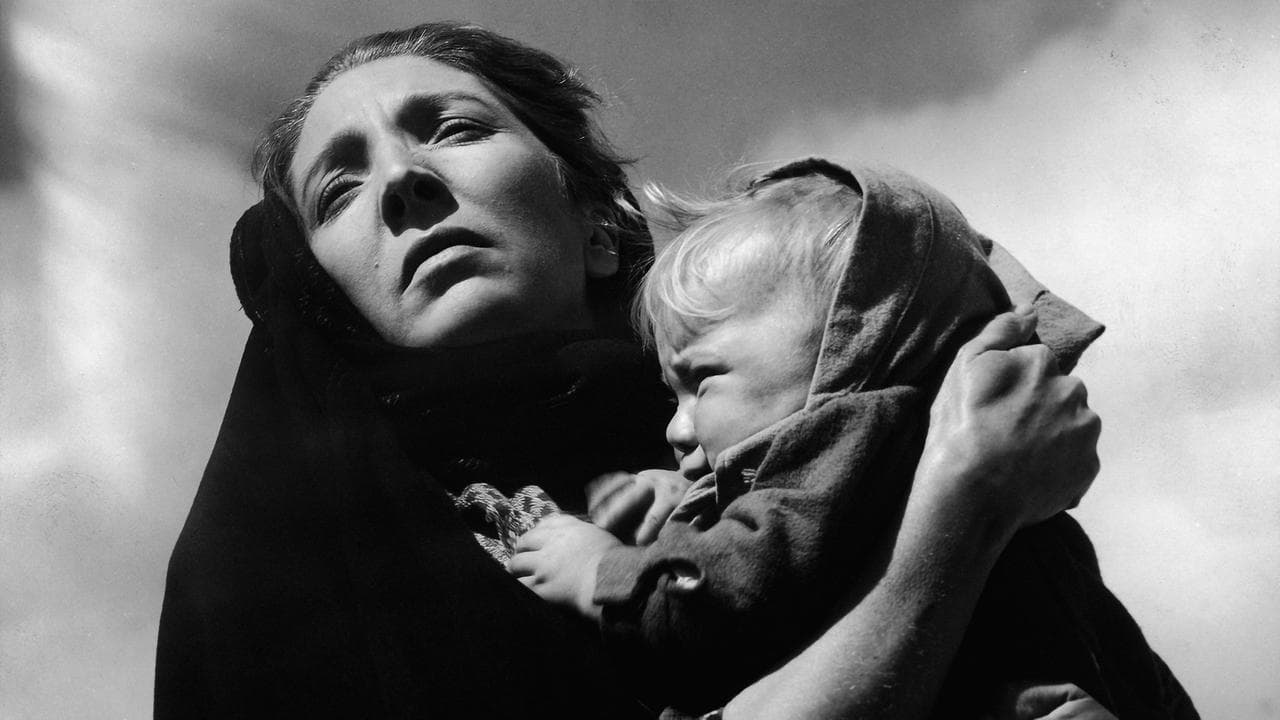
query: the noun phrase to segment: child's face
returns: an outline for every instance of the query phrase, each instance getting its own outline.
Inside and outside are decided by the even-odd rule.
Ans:
[[[786,294],[756,307],[704,326],[680,340],[680,345],[661,345],[658,350],[665,379],[677,396],[677,409],[666,430],[685,476],[695,477],[712,469],[720,452],[804,407],[817,360],[820,330],[812,309]]]

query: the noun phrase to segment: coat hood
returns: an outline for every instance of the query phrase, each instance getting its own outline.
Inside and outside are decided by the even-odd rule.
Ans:
[[[910,175],[886,166],[859,166],[849,169],[823,159],[811,158],[791,162],[755,180],[753,185],[815,173],[846,183],[861,195],[861,207],[851,207],[854,236],[845,268],[828,311],[816,367],[805,406],[810,412],[842,394],[871,392],[894,387],[914,388],[932,396],[961,346],[979,332],[995,315],[1023,303],[1034,306],[1039,320],[1033,340],[1051,348],[1063,372],[1070,372],[1085,349],[1105,330],[1103,326],[1041,285],[1002,247],[972,228],[954,204],[938,191]],[[714,468],[719,480],[708,480],[725,503],[752,483],[730,490],[740,469],[758,467],[778,432],[802,420],[793,414],[721,453]]]
[[[1019,302],[1032,302],[1040,316],[1038,338],[1053,350],[1064,370],[1072,368],[1083,351],[1105,328],[1042,287],[1005,250],[972,228],[957,207],[938,191],[914,177],[888,167],[858,166],[848,169],[822,159],[811,158],[787,164],[758,180],[757,184],[817,172],[849,184],[863,196],[847,263],[828,313],[815,374],[810,390],[809,407],[834,393],[870,391],[900,385],[932,389],[939,382],[960,346],[978,332],[992,317]]]

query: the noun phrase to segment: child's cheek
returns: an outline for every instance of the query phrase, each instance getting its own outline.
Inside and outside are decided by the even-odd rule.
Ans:
[[[735,427],[743,423],[741,418],[736,418],[731,406],[712,398],[705,398],[699,402],[698,413],[695,419],[696,434],[699,444],[704,450],[708,462],[713,466],[720,453],[742,438],[735,437]]]

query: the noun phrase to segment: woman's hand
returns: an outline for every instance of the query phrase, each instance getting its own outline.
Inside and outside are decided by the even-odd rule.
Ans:
[[[926,492],[958,493],[981,502],[1009,531],[1047,519],[1059,511],[1076,506],[1100,469],[1095,447],[1101,427],[1099,417],[1087,407],[1087,392],[1079,379],[1061,375],[1051,352],[1043,345],[1021,346],[1033,333],[1037,319],[1028,306],[994,318],[978,336],[962,347],[946,376],[931,410],[930,428],[916,478],[916,487]]]
[[[574,609],[589,620],[600,621],[600,608],[594,602],[597,568],[601,558],[608,549],[620,544],[617,538],[592,524],[567,515],[552,515],[542,520],[517,540],[514,554],[507,565],[508,570],[521,582],[548,602]]]
[[[991,720],[1117,720],[1116,716],[1073,683],[1054,685],[1010,685],[1003,694],[994,714],[987,716]]]
[[[635,474],[618,472],[600,476],[586,486],[589,517],[593,523],[628,544],[647,545],[655,539],[668,518],[681,501],[691,483],[677,471],[659,470],[646,470]]]

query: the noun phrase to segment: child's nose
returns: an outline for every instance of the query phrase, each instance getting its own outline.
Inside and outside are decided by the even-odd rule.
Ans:
[[[698,446],[691,415],[682,404],[673,415],[666,428],[666,440],[676,452],[678,457],[682,457],[694,451]]]

